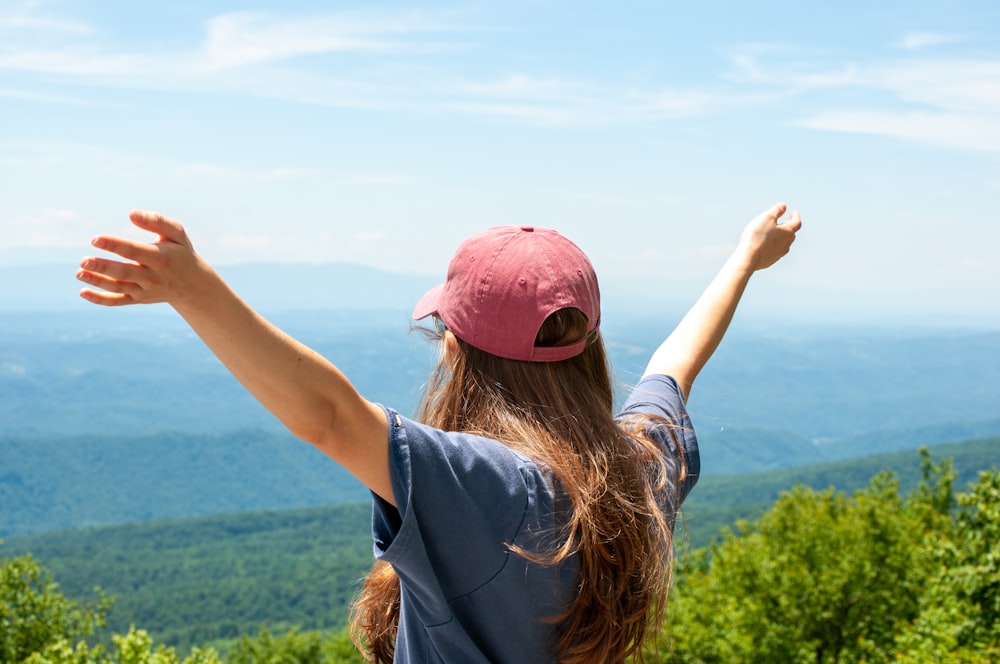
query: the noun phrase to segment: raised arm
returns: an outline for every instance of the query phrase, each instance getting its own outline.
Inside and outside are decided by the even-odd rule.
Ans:
[[[785,203],[779,203],[751,220],[745,228],[736,249],[698,300],[668,337],[654,353],[644,374],[668,374],[676,379],[686,400],[696,377],[719,345],[730,323],[751,276],[756,271],[771,266],[787,253],[801,225],[799,214],[794,211],[784,223],[778,222],[787,209]]]
[[[234,376],[296,436],[312,444],[341,464],[382,498],[394,504],[388,469],[388,425],[383,409],[363,399],[344,375],[329,361],[269,323],[237,296],[207,262],[196,253],[181,224],[155,213],[133,211],[129,216],[136,226],[159,236],[155,242],[145,243],[109,236],[94,237],[93,246],[120,256],[124,261],[93,257],[84,258],[76,278],[98,289],[84,288],[79,295],[92,303],[105,306],[168,302],[187,322]]]

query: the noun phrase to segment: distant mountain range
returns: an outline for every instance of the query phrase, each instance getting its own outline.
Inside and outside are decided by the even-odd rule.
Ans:
[[[345,263],[313,264],[247,263],[216,267],[236,290],[254,306],[264,311],[278,311],[328,309],[400,309],[408,312],[420,297],[443,278],[443,273],[438,277],[389,272],[361,265]],[[0,265],[0,311],[64,311],[89,307],[76,296],[82,284],[75,280],[76,268],[87,248],[83,248],[79,256],[67,257],[67,262],[24,265]],[[19,288],[16,284],[30,284],[30,288]]]
[[[262,509],[287,508],[366,499],[367,494],[352,478],[306,445],[292,439],[269,413],[253,400],[168,307],[112,310],[84,309],[0,315],[0,536],[79,526]],[[739,320],[695,384],[689,406],[702,446],[703,475],[710,476],[796,466],[1000,434],[1000,332],[744,325]],[[288,311],[272,316],[276,323],[336,362],[366,396],[409,414],[414,408],[423,382],[435,359],[436,347],[412,333],[407,310],[388,308]],[[653,314],[608,316],[603,328],[623,396],[676,318]]]

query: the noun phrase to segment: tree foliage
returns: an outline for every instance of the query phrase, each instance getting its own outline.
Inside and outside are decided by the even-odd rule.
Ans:
[[[900,652],[899,661],[914,664],[931,661],[958,661],[983,663],[1000,661],[1000,472],[982,472],[980,478],[970,491],[957,497],[958,510],[952,530],[929,533],[929,555],[933,571],[928,575],[917,618],[897,639]]]
[[[921,483],[904,497],[895,474],[879,473],[867,487],[852,494],[798,486],[786,492],[756,520],[739,522],[710,547],[681,556],[666,621],[648,661],[675,663],[781,662],[918,664],[942,661],[978,664],[1000,661],[1000,471],[983,472],[965,493],[954,494],[956,474],[950,461],[935,464],[923,451]],[[135,626],[108,637],[100,635],[112,601],[96,590],[96,599],[85,603],[65,596],[48,571],[29,555],[0,560],[0,662],[16,664],[361,664],[346,632],[301,631],[298,627],[277,635],[269,630],[288,626],[261,621],[256,635],[215,642],[219,649],[193,648],[180,654]],[[221,558],[231,564],[248,564],[248,559],[227,555]],[[147,532],[164,556],[167,544]],[[310,569],[316,560],[311,554],[302,561]]]
[[[771,509],[753,523],[741,522],[710,548],[697,551],[681,560],[665,626],[651,660],[666,662],[859,662],[996,661],[1000,653],[1000,472],[984,473],[970,492],[953,497],[954,472],[949,462],[934,465],[924,452],[924,481],[904,500],[897,479],[887,472],[876,476],[868,487],[850,496],[830,490],[818,491],[800,486],[782,495]]]
[[[115,598],[114,610],[106,616],[109,629],[125,634],[132,623],[147,629],[155,641],[171,645],[182,651],[201,644],[229,641],[257,632],[262,624],[277,633],[297,627],[303,630],[339,630],[345,627],[350,598],[371,564],[371,503],[296,510],[215,516],[179,521],[135,524],[15,538],[0,548],[0,553],[31,552],[59,580],[62,591],[70,597],[84,597],[95,583]]]
[[[365,660],[355,648],[347,632],[343,631],[333,636],[319,632],[300,632],[294,629],[283,635],[274,636],[266,628],[262,628],[256,637],[242,637],[226,658],[226,664],[364,664]]]
[[[184,658],[173,648],[154,643],[152,637],[144,630],[131,627],[126,634],[112,634],[110,649],[96,642],[96,634],[105,624],[105,617],[112,601],[98,591],[98,599],[87,604],[66,597],[52,579],[51,574],[29,555],[0,559],[0,662],[7,664],[361,664],[365,661],[354,648],[346,631],[333,635],[293,630],[284,635],[274,636],[264,627],[256,637],[241,637],[225,658],[211,648],[194,648]]]
[[[84,604],[67,598],[59,590],[48,571],[43,568],[28,554],[20,557],[0,559],[0,662],[19,662],[49,645],[57,642],[88,637],[105,624],[105,617],[112,600],[101,596],[94,603]]]

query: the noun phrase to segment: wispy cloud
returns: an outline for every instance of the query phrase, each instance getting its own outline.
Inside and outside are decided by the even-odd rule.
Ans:
[[[800,126],[831,131],[877,135],[942,147],[979,151],[1000,152],[1000,120],[995,116],[978,116],[954,113],[898,112],[856,110],[852,111],[834,111],[817,115],[802,121]]]
[[[546,125],[567,125],[616,123],[658,120],[675,117],[688,117],[707,112],[720,100],[721,95],[702,90],[689,90],[658,87],[647,89],[608,84],[602,82],[551,77],[538,77],[518,72],[493,81],[468,83],[459,91],[462,99],[448,103],[447,108],[459,112],[506,117]]]
[[[386,173],[384,174],[374,174],[361,174],[344,178],[340,183],[346,186],[374,187],[393,186],[398,186],[408,184],[412,181],[412,177],[406,175]]]
[[[824,130],[878,135],[943,147],[996,152],[1000,147],[1000,58],[916,57],[859,60],[838,58],[829,54],[820,62],[786,56],[790,49],[752,47],[734,56],[732,78],[740,85],[770,88],[775,96],[782,95],[795,99],[804,116],[789,121],[795,125]],[[848,91],[868,92],[867,101],[843,103],[842,108],[830,108],[829,94]],[[946,43],[946,35],[913,34],[905,42],[912,51],[927,45]],[[811,113],[808,109],[819,104],[821,99],[824,109]],[[961,41],[957,36],[947,36],[948,43]],[[857,98],[856,93],[842,98]]]
[[[220,164],[208,163],[188,163],[169,168],[168,176],[179,178],[192,178],[203,179],[207,178],[224,179],[256,180],[264,182],[299,180],[317,177],[323,175],[323,171],[319,169],[300,167],[281,167],[259,171],[250,169],[240,169]]]
[[[927,32],[917,32],[905,35],[898,45],[902,48],[909,50],[915,50],[933,46],[952,44],[963,40],[955,35]]]
[[[226,178],[234,176],[237,172],[233,169],[223,165],[203,163],[189,163],[172,168],[169,172],[169,176],[183,178],[187,177],[204,178]]]
[[[60,173],[64,169],[74,170],[78,164],[86,164],[89,173],[112,172],[118,174],[132,174],[148,168],[153,161],[144,154],[120,150],[92,144],[54,141],[2,141],[0,145],[0,169],[6,168],[15,169],[23,173],[32,171],[51,175]]]
[[[324,174],[320,169],[299,167],[281,167],[262,172],[257,175],[258,179],[268,182],[275,181],[283,181],[307,179],[316,177]]]
[[[35,0],[26,2],[15,2],[0,8],[0,32],[29,32],[35,35],[39,33],[52,34],[53,33],[78,36],[91,34],[93,30],[87,23],[55,16],[43,9],[40,2]]]
[[[918,59],[857,68],[838,81],[828,80],[829,85],[872,89],[891,94],[896,100],[890,107],[870,108],[846,108],[821,112],[802,121],[803,126],[836,131],[874,134],[943,147],[996,152],[1000,151],[1000,60]]]
[[[149,84],[154,85],[176,75],[197,78],[217,71],[284,61],[303,56],[351,53],[385,53],[402,54],[454,49],[456,44],[429,42],[428,37],[447,33],[452,29],[445,20],[417,12],[324,14],[289,18],[261,12],[236,12],[209,18],[205,25],[206,37],[200,45],[188,51],[147,52],[117,51],[106,47],[96,39],[89,41],[74,39],[37,46],[34,38],[8,39],[5,47],[0,47],[0,69],[96,76],[122,76],[133,75],[156,76]],[[58,21],[29,15],[7,16],[0,14],[0,27],[32,25],[54,27],[61,25]],[[64,27],[75,36],[89,35],[91,31],[82,23],[76,31],[67,28],[75,23],[66,22]]]
[[[107,102],[76,96],[54,93],[42,92],[35,90],[30,90],[10,88],[0,88],[0,98],[30,101],[37,101],[62,105],[85,106],[110,106]]]
[[[383,15],[352,13],[286,18],[259,12],[237,12],[214,17],[208,21],[208,37],[202,49],[209,69],[228,68],[264,62],[274,62],[304,55],[339,53],[402,53],[415,50],[414,36],[449,31],[448,25],[441,20],[416,12]]]
[[[418,55],[453,51],[461,46],[446,39],[455,29],[443,15],[415,12],[370,11],[288,17],[260,12],[235,12],[207,19],[204,39],[188,49],[117,47],[109,43],[107,34],[82,29],[59,34],[57,30],[41,41],[25,30],[0,31],[0,61],[0,70],[52,75],[45,84],[57,87],[60,76],[80,90],[88,86],[223,93],[284,99],[300,103],[356,108],[380,108],[408,97],[407,88],[418,86],[417,81],[373,77],[372,62],[353,59],[331,67],[330,59],[361,55],[371,58],[391,57],[405,62]],[[8,24],[57,25],[56,19],[42,17],[39,8],[25,4],[17,21],[8,17]],[[75,100],[52,94],[38,93],[36,100],[67,104]]]
[[[363,231],[356,232],[353,236],[355,240],[364,243],[370,243],[382,240],[386,238],[386,232],[376,230],[367,232]]]
[[[636,205],[639,201],[629,197],[601,192],[567,191],[559,193],[565,198],[572,200],[589,202],[604,206],[617,207]]]
[[[19,247],[77,247],[85,245],[86,240],[96,232],[96,226],[82,218],[76,210],[61,208],[42,208],[31,214],[21,215],[12,219],[10,224],[4,224],[4,231],[0,240],[0,248]]]
[[[679,89],[653,84],[646,89],[592,80],[575,80],[564,75],[513,72],[482,80],[463,72],[453,53],[466,48],[475,29],[458,25],[446,13],[359,11],[303,16],[286,16],[260,12],[232,12],[207,19],[203,41],[186,50],[154,51],[115,48],[84,31],[64,40],[47,41],[40,46],[32,39],[10,40],[0,46],[0,70],[40,73],[68,77],[75,85],[180,91],[208,91],[283,99],[305,104],[374,109],[420,108],[509,118],[547,126],[654,120],[696,114],[712,107],[715,96],[704,91]],[[72,100],[40,92],[36,100],[67,104]]]
[[[77,93],[88,86],[222,93],[272,98],[305,104],[347,108],[439,111],[554,127],[651,122],[724,114],[751,107],[779,109],[773,121],[831,131],[858,131],[964,149],[996,150],[992,138],[977,143],[959,128],[963,122],[992,136],[991,123],[1000,121],[1000,58],[927,57],[929,47],[962,42],[961,35],[917,31],[902,37],[903,57],[852,59],[822,49],[781,43],[742,44],[731,53],[729,69],[690,87],[669,80],[593,77],[578,71],[532,69],[522,64],[505,72],[502,64],[486,73],[469,73],[451,53],[475,40],[476,30],[441,12],[391,12],[376,10],[295,15],[260,12],[231,12],[206,19],[202,39],[186,50],[145,51],[136,46],[116,50],[85,24],[43,12],[37,3],[25,3],[0,14],[0,28],[13,33],[47,29],[53,38],[40,43],[28,38],[0,41],[0,69],[61,75],[77,88],[72,95],[40,90],[0,89],[0,96],[68,104],[85,102]],[[874,91],[879,102],[858,102],[839,108],[829,106],[829,94],[847,90]],[[263,179],[306,177],[306,172],[276,172]],[[934,129],[934,135],[921,137],[919,128]],[[209,169],[205,175],[227,175]]]

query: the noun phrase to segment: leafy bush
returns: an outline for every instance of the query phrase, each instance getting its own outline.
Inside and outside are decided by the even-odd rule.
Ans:
[[[0,559],[0,662],[20,662],[33,653],[39,652],[51,644],[90,637],[105,624],[105,617],[112,600],[102,596],[94,603],[84,604],[66,598],[59,590],[48,571],[44,569],[28,554],[20,557]]]
[[[664,662],[862,662],[866,663],[948,661],[983,663],[1000,659],[1000,472],[984,473],[968,494],[952,495],[954,472],[949,461],[935,466],[923,452],[923,483],[904,500],[895,477],[887,472],[876,476],[868,487],[851,496],[799,486],[783,494],[769,511],[752,523],[741,522],[718,543],[682,558],[661,638],[647,659]]]

